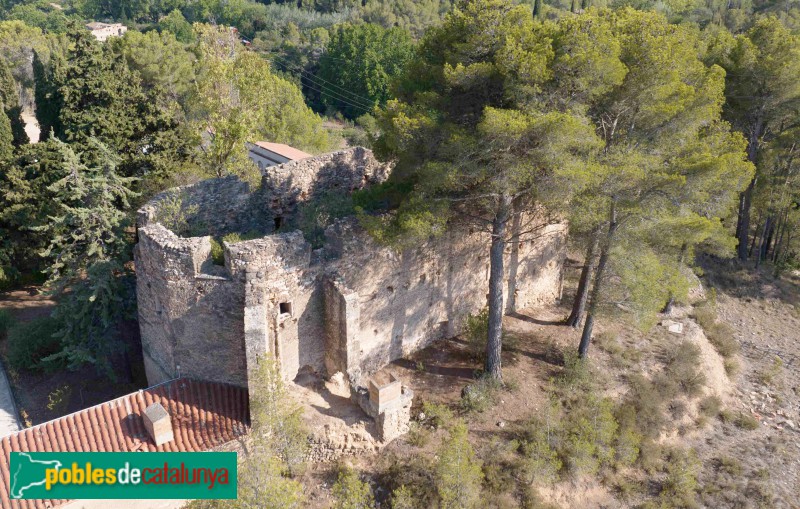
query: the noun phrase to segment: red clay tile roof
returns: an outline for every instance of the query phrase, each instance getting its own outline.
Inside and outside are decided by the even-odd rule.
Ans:
[[[312,157],[312,155],[290,146],[283,144],[260,141],[253,144],[256,145],[267,150],[291,160],[297,160]]]
[[[155,387],[139,391],[58,419],[17,432],[0,440],[0,507],[19,509],[41,509],[61,505],[65,500],[9,500],[9,464],[10,452],[46,452],[50,451],[71,452],[95,451],[110,452],[134,451],[169,452],[205,451],[231,441],[246,433],[249,425],[248,393],[246,389],[230,385],[180,378]],[[157,447],[146,431],[141,416],[147,407],[159,401],[170,414],[174,432],[174,440]]]

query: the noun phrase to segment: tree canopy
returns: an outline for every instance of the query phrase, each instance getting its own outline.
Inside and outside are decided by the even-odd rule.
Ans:
[[[369,113],[375,106],[382,105],[391,97],[390,88],[391,83],[400,73],[413,54],[413,43],[408,32],[400,28],[385,29],[378,25],[368,24],[350,25],[338,25],[330,35],[330,39],[319,63],[320,68],[317,74],[320,80],[319,87],[323,87],[322,98],[324,103],[340,111],[349,118],[355,118],[365,113]]]

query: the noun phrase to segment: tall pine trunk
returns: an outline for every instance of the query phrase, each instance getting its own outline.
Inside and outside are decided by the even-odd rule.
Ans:
[[[767,215],[761,235],[761,242],[759,243],[755,265],[756,268],[759,268],[761,262],[764,258],[766,254],[766,249],[768,246],[769,239],[771,238],[771,231],[773,224],[773,219],[772,215]]]
[[[788,218],[788,206],[785,210],[780,212],[778,226],[776,230],[776,240],[775,245],[773,249],[771,259],[773,263],[776,263],[780,254],[780,251],[782,247],[784,235]]]
[[[571,312],[565,323],[573,328],[577,328],[581,325],[585,311],[586,305],[588,299],[590,283],[593,275],[595,259],[600,239],[600,231],[597,229],[592,232],[592,236],[588,247],[577,290]]]
[[[592,334],[594,320],[599,303],[601,288],[605,270],[608,262],[611,245],[618,226],[616,207],[616,203],[612,200],[609,212],[609,223],[605,241],[602,246],[599,260],[597,266],[585,323],[584,326],[578,351],[580,358],[586,357]]]
[[[754,176],[746,189],[740,196],[740,201],[737,221],[738,255],[740,260],[747,260],[748,256],[748,244],[750,225],[750,212],[753,192],[757,177]],[[758,153],[758,148],[763,128],[763,120],[759,114],[754,125],[748,143],[748,160],[755,165]]]
[[[507,228],[511,213],[511,197],[503,194],[499,199],[499,208],[492,222],[492,234],[490,252],[490,269],[488,307],[489,313],[488,322],[487,352],[485,370],[488,375],[497,380],[502,380],[502,363],[501,359],[502,345],[502,321],[504,313],[503,304],[504,254]]]

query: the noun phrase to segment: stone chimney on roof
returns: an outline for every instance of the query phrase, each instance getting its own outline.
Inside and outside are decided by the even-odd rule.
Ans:
[[[174,440],[174,435],[170,416],[163,406],[159,403],[154,403],[145,410],[143,418],[145,427],[157,446]]]

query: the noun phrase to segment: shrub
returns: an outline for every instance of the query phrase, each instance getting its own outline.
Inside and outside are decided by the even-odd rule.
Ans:
[[[758,381],[765,385],[774,385],[782,373],[783,371],[783,362],[781,358],[776,355],[768,368],[758,374]]]
[[[486,357],[486,343],[488,335],[488,308],[485,308],[475,315],[469,314],[465,320],[464,335],[470,355],[476,360],[480,362],[484,362]]]
[[[629,500],[636,495],[643,493],[644,487],[640,481],[621,475],[616,476],[611,484],[619,498],[623,500]]]
[[[340,471],[337,479],[332,488],[332,493],[335,500],[333,507],[335,509],[370,509],[375,507],[375,501],[369,484],[360,480],[358,472],[350,468],[345,468]]]
[[[424,447],[428,442],[430,438],[430,432],[427,430],[417,422],[411,422],[409,426],[409,430],[406,436],[406,441],[411,445],[418,447]]]
[[[513,490],[516,483],[515,475],[515,470],[510,462],[506,460],[503,451],[498,450],[486,455],[486,459],[482,461],[482,470],[484,478],[484,485],[489,492],[496,495],[509,492]],[[515,447],[518,444],[514,443]]]
[[[662,486],[660,495],[662,502],[662,506],[670,507],[689,508],[697,507],[697,491],[699,486],[697,478],[700,468],[700,464],[693,452],[680,449],[671,450],[666,467],[667,476]]]
[[[683,341],[667,353],[665,372],[666,378],[659,380],[664,384],[675,383],[683,393],[691,396],[695,396],[699,394],[706,380],[705,375],[697,369],[699,362],[701,351],[699,347],[690,341]],[[664,396],[670,396],[668,392]]]
[[[528,485],[523,488],[521,500],[521,507],[524,509],[559,509],[559,506],[546,502],[538,492],[536,486],[532,485]]]
[[[759,425],[759,421],[753,416],[747,413],[741,412],[735,417],[734,424],[739,428],[747,430],[753,430],[757,429]]]
[[[722,401],[718,396],[714,395],[710,395],[700,401],[698,405],[698,408],[701,414],[702,415],[709,418],[713,418],[718,416],[722,407]]]
[[[416,505],[415,499],[410,489],[404,485],[403,485],[393,491],[391,498],[391,509],[414,509]]]
[[[572,471],[579,474],[594,474],[601,466],[609,464],[615,456],[614,446],[618,424],[613,415],[611,400],[607,398],[599,399],[591,395],[578,405],[567,410],[564,425],[564,439],[562,445],[561,455]]]
[[[184,206],[185,191],[178,194],[170,194],[161,199],[158,203],[158,221],[165,227],[178,235],[185,236],[191,234],[190,218],[196,215],[199,208],[197,205]]]
[[[648,438],[642,441],[640,448],[639,463],[644,471],[651,475],[660,470],[663,465],[665,452],[663,447],[652,439]]]
[[[233,244],[234,243],[250,240],[257,239],[263,237],[264,235],[256,230],[251,230],[245,233],[234,232],[226,234],[222,237],[222,241]]]
[[[724,359],[724,368],[726,373],[729,378],[733,378],[739,373],[740,369],[740,363],[736,359],[732,358]]]
[[[338,218],[354,214],[353,198],[347,193],[332,190],[301,204],[298,209],[297,220],[297,226],[303,233],[305,237],[314,248],[320,248],[324,242],[324,230]]]
[[[572,388],[577,387],[588,387],[592,381],[591,373],[588,359],[580,357],[576,351],[569,349],[563,353],[563,358],[564,368],[559,380],[561,385]]]
[[[442,404],[425,401],[422,407],[422,412],[425,416],[425,422],[436,428],[449,428],[452,424],[454,420],[454,416],[452,411],[447,406]]]
[[[524,458],[522,464],[524,476],[528,482],[540,482],[547,483],[555,481],[563,465],[554,446],[557,442],[558,422],[553,420],[552,412],[548,412],[548,417],[545,421],[537,418],[532,419],[525,427],[523,438],[520,442],[520,450]]]
[[[212,260],[212,262],[216,265],[224,266],[225,262],[224,255],[224,249],[222,244],[213,237],[210,239],[211,249],[210,253]]]
[[[441,509],[469,509],[479,506],[483,475],[480,462],[476,458],[468,437],[467,428],[462,422],[457,422],[449,431],[450,435],[443,443],[438,452],[438,459],[435,471],[436,489],[439,496]]]
[[[479,379],[475,382],[465,387],[462,391],[460,405],[461,410],[467,413],[475,412],[480,413],[485,411],[496,404],[497,394],[501,387],[500,383],[496,379],[486,376]]]
[[[720,420],[724,423],[729,423],[734,421],[736,416],[733,412],[727,409],[722,409],[721,411],[720,409],[718,416]]]
[[[247,509],[255,507],[262,509],[299,509],[307,507],[303,485],[298,481],[284,476],[284,467],[280,459],[271,454],[251,454],[245,456],[240,462],[238,470],[238,494],[236,500],[226,500],[222,499],[212,500],[194,500],[185,505],[184,509]]]
[[[664,407],[665,401],[663,390],[659,390],[652,382],[642,375],[637,373],[632,375],[629,379],[630,390],[618,412],[628,412],[635,423],[634,427],[643,437],[654,437],[659,434],[665,423]]]
[[[69,405],[72,394],[72,388],[68,385],[64,385],[57,388],[48,395],[47,409],[60,415],[65,413]]]
[[[15,320],[9,311],[5,309],[0,309],[0,336],[5,335],[8,331],[14,324]]]
[[[712,296],[710,300],[696,307],[693,314],[696,321],[703,329],[709,341],[723,357],[728,358],[739,352],[740,346],[734,337],[734,331],[730,326],[717,320],[717,313],[714,307],[714,297]]]
[[[709,341],[723,358],[729,358],[736,354],[740,351],[740,345],[734,336],[734,331],[727,323],[717,322],[706,328],[704,327],[705,334]]]
[[[399,500],[392,497],[392,503],[400,503],[408,501],[409,496],[414,505],[401,507],[417,507],[421,508],[434,507],[438,499],[433,475],[434,467],[427,455],[417,455],[407,456],[403,462],[393,453],[388,452],[386,456],[389,465],[380,475],[378,482],[380,486],[399,495]]]
[[[726,456],[722,456],[717,458],[715,462],[717,470],[728,474],[734,476],[740,476],[743,471],[743,467],[741,462],[737,459],[732,457]]]
[[[22,323],[18,323],[8,331],[8,360],[11,366],[16,369],[44,369],[48,370],[55,369],[61,365],[56,362],[41,362],[44,358],[59,352],[61,348],[60,341],[54,337],[59,328],[58,320],[48,317]]]
[[[286,390],[279,370],[274,360],[266,359],[259,359],[258,369],[254,372],[250,384],[255,389],[251,401],[251,416],[254,424],[253,435],[257,446],[265,449],[283,461],[287,474],[296,475],[303,469],[308,447],[308,432],[302,420],[302,409],[292,401]]]
[[[696,322],[705,330],[710,329],[717,320],[717,315],[716,311],[711,304],[705,302],[695,307],[693,314]]]
[[[629,466],[636,462],[639,456],[641,443],[643,438],[641,433],[630,427],[625,427],[620,430],[615,447],[616,453],[616,460],[620,466]]]

